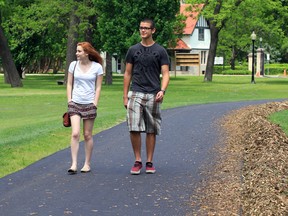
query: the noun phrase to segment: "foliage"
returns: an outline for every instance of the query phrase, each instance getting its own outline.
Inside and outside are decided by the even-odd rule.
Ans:
[[[231,56],[231,58],[238,58],[238,60],[242,60],[246,58],[247,53],[251,52],[251,44],[252,44],[250,36],[253,30],[257,34],[257,38],[255,44],[256,49],[261,46],[259,39],[260,37],[263,39],[262,46],[265,50],[271,54],[271,58],[278,59],[277,53],[274,52],[275,48],[279,49],[285,37],[282,26],[285,21],[283,17],[285,14],[281,6],[281,1],[265,1],[259,0],[255,1],[247,0],[242,2],[237,10],[233,13],[225,26],[221,32],[219,36],[220,36],[218,53],[222,53],[225,52],[227,56]]]
[[[175,39],[180,36],[183,23],[183,17],[176,15],[179,11],[179,0],[172,0],[126,1],[115,0],[111,1],[93,0],[53,0],[49,1],[43,0],[2,0],[0,9],[2,22],[17,68],[24,68],[36,72],[44,72],[49,68],[53,68],[57,72],[65,63],[69,17],[73,7],[77,7],[76,15],[81,23],[76,27],[79,36],[78,40],[87,40],[87,31],[92,32],[92,42],[98,50],[106,51],[112,54],[117,54],[123,58],[129,46],[139,42],[138,24],[143,17],[151,17],[155,19],[157,30],[154,36],[157,42],[167,47],[175,43]],[[262,46],[271,54],[271,62],[284,62],[288,60],[288,42],[287,35],[288,23],[287,2],[282,0],[231,0],[227,1],[203,0],[187,0],[186,3],[205,3],[205,8],[201,14],[219,29],[219,45],[217,49],[217,55],[230,59],[237,58],[240,62],[247,57],[247,53],[251,51],[250,33],[254,30],[257,35],[256,48],[260,47],[259,38],[263,38]],[[220,13],[215,14],[215,7],[221,7]]]
[[[280,62],[288,62],[288,38],[286,37],[283,42],[281,47],[280,52],[281,52],[283,57],[281,58]]]
[[[233,71],[230,67],[230,69],[224,70],[217,70],[215,71],[214,69],[214,74],[229,75],[251,75],[251,71],[250,71],[246,69],[241,69],[243,70],[239,69],[241,70],[233,69]],[[271,76],[271,73],[270,74]]]
[[[209,52],[213,52],[213,48],[217,48],[217,56],[224,56],[229,59],[233,70],[235,60],[237,57],[239,61],[243,61],[251,50],[251,40],[250,36],[253,30],[258,36],[256,43],[256,50],[260,45],[258,38],[263,37],[263,45],[267,52],[271,53],[271,57],[277,61],[281,60],[280,55],[283,59],[285,56],[286,45],[282,43],[287,40],[285,37],[285,27],[287,24],[287,4],[280,0],[273,1],[269,0],[261,1],[263,0],[238,0],[222,1],[200,0],[191,0],[187,3],[204,3],[205,7],[201,14],[208,20],[208,22],[211,32],[211,44]],[[211,63],[213,59],[208,56],[207,73],[214,71],[210,68],[214,65]],[[217,41],[219,36],[219,47],[217,47]],[[282,45],[281,54],[279,51]]]
[[[46,67],[51,65],[48,63],[52,61],[56,63],[58,59],[62,61],[65,56],[64,48],[66,44],[68,15],[70,9],[69,4],[65,5],[59,1],[51,1],[48,5],[47,1],[39,1],[27,6],[18,5],[14,7],[9,18],[3,24],[7,34],[16,65],[20,65],[20,67],[28,69],[29,71],[40,72]]]
[[[73,7],[77,7],[76,15],[80,20],[80,25],[75,27],[79,33],[79,38],[76,40],[85,40],[85,34],[88,29],[93,29],[94,27],[89,21],[90,17],[97,13],[94,6],[90,0],[77,1],[71,0],[64,1],[58,0],[49,1],[43,0],[36,0],[27,5],[27,1],[23,1],[24,5],[19,1],[15,3],[10,9],[3,24],[7,34],[12,52],[17,66],[25,69],[29,72],[45,72],[52,67],[56,72],[61,69],[65,60],[69,20],[69,16]],[[98,36],[94,41],[100,44]]]
[[[214,74],[231,75],[251,75],[251,71],[248,70],[248,66],[246,65],[237,65],[235,69],[233,70],[229,67],[231,66],[224,65],[226,66],[222,66],[218,65],[220,66],[214,66]],[[264,66],[264,70],[265,70],[264,74],[267,75],[283,75],[285,69],[288,70],[288,64],[270,64],[266,63]]]
[[[79,41],[88,41],[92,43],[94,47],[98,50],[100,50],[103,48],[98,28],[98,17],[99,9],[97,5],[96,6],[93,0],[74,0],[74,3],[77,7],[76,13],[75,15],[79,18],[80,22],[78,27],[77,25],[78,30],[79,38],[76,39]],[[87,39],[87,31],[91,31],[92,37],[93,35],[91,42],[90,39]]]
[[[264,68],[265,70],[265,75],[280,75],[280,76],[284,74],[284,71],[285,69],[288,70],[288,64],[265,64]]]
[[[176,20],[176,15],[179,10],[179,0],[158,0],[136,1],[127,1],[129,0],[122,1],[116,0],[110,1],[94,0],[95,3],[99,11],[99,29],[104,50],[111,54],[116,54],[123,57],[131,45],[140,41],[138,26],[140,22],[143,18],[151,18],[155,20],[157,30],[153,38],[159,43],[166,47],[171,41],[175,41],[177,36],[174,34],[174,29],[177,25]]]

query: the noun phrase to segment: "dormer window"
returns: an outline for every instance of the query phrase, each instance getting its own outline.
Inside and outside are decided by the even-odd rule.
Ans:
[[[198,31],[198,40],[200,41],[204,41],[204,28],[199,28]]]

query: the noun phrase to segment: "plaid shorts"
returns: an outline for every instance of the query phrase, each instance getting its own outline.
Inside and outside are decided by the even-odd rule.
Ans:
[[[129,130],[129,131],[133,131],[149,133],[153,133],[158,136],[161,132],[161,111],[160,107],[161,103],[155,101],[155,95],[153,94],[146,94],[138,92],[135,92],[129,91],[128,95],[129,101],[128,99],[127,110],[127,123]]]
[[[68,104],[68,111],[70,115],[71,116],[75,115],[79,115],[82,119],[95,119],[97,115],[97,108],[93,103],[87,104],[79,104],[72,101],[71,100]]]

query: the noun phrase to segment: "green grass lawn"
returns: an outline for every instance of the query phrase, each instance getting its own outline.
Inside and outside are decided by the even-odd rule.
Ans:
[[[62,114],[67,110],[66,90],[64,85],[57,85],[56,81],[64,77],[57,75],[28,75],[23,81],[24,88],[11,88],[10,85],[4,84],[3,76],[0,76],[0,158],[0,177],[21,169],[34,162],[55,152],[68,147],[70,140],[70,128],[64,128],[62,125]],[[287,90],[288,78],[256,78],[256,84],[250,84],[251,76],[213,76],[213,82],[209,83],[203,82],[203,76],[171,76],[170,86],[167,90],[162,108],[164,109],[195,104],[251,100],[274,99],[287,98]],[[95,125],[94,134],[125,121],[125,111],[122,101],[122,85],[123,77],[118,75],[113,77],[113,85],[103,85],[101,97],[99,102],[98,115]],[[286,117],[288,113],[285,111],[280,114]],[[284,118],[280,117],[280,121]]]
[[[274,123],[279,124],[283,131],[288,135],[288,110],[284,110],[284,111],[277,112],[272,114],[269,118],[270,121]]]

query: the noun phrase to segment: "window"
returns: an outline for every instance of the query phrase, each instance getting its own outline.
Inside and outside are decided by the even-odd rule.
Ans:
[[[205,65],[206,63],[206,57],[207,51],[201,51],[201,64]]]
[[[204,41],[204,28],[199,28],[198,31],[198,40],[200,41]]]

